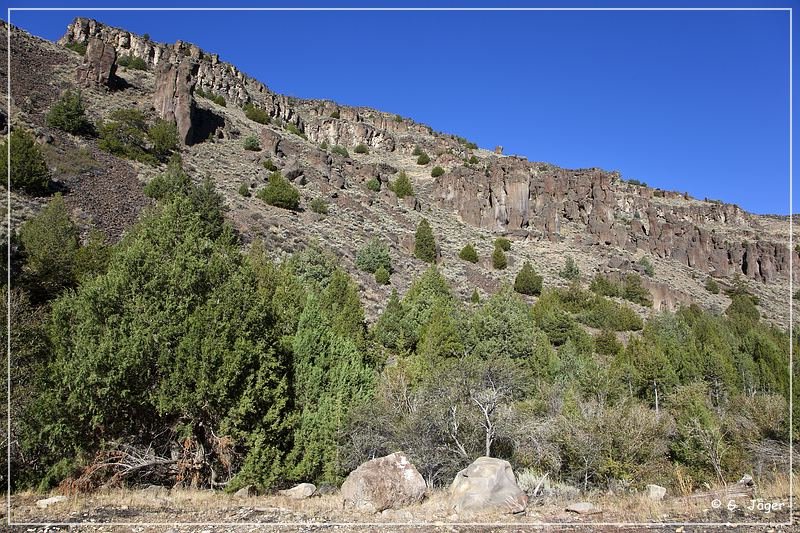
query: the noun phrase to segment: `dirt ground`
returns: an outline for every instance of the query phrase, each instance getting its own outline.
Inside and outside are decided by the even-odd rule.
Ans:
[[[681,533],[697,531],[800,531],[800,527],[785,525],[790,520],[788,485],[782,484],[756,492],[755,498],[762,498],[761,510],[748,498],[735,498],[736,509],[728,510],[728,500],[724,497],[721,509],[715,509],[712,498],[669,498],[661,502],[652,502],[643,495],[589,495],[582,500],[592,502],[600,511],[593,514],[579,515],[564,510],[572,501],[556,498],[532,499],[525,513],[514,515],[456,516],[448,509],[446,492],[433,490],[420,504],[397,510],[389,510],[376,514],[365,514],[344,508],[341,497],[337,494],[294,500],[284,496],[270,495],[241,498],[210,491],[152,489],[136,490],[110,490],[87,495],[69,496],[66,500],[43,509],[37,507],[36,502],[47,495],[24,493],[11,496],[11,531],[28,532],[60,531],[205,533],[267,531],[374,531],[378,532],[433,531],[636,531],[657,530]],[[779,510],[764,511],[764,503],[779,504]],[[687,521],[705,525],[686,525]]]

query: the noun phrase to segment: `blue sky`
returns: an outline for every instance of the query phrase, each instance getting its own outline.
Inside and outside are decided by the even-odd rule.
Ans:
[[[266,83],[272,90],[300,97],[333,99],[343,104],[368,106],[408,116],[440,130],[464,136],[484,147],[504,146],[506,152],[571,168],[598,166],[655,186],[735,203],[752,212],[788,214],[789,132],[789,14],[781,11],[530,12],[108,12],[71,10],[60,12],[13,12],[12,22],[34,34],[56,40],[74,15],[83,15],[170,43],[178,39],[196,43]],[[795,2],[770,3],[729,2],[705,5],[798,7]],[[621,1],[613,6],[656,6],[651,3]],[[24,6],[70,5],[65,3],[27,1]],[[202,0],[169,5],[222,5]],[[81,6],[104,5],[87,0]],[[238,6],[271,4],[239,2]],[[604,4],[583,2],[571,6]],[[139,1],[136,6],[158,5]],[[662,2],[658,6],[682,4]]]

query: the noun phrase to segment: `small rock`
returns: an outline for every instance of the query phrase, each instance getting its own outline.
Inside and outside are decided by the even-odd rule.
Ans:
[[[37,508],[44,509],[52,505],[60,503],[67,500],[67,496],[58,495],[60,496],[54,496],[49,498],[43,499],[36,501]]]
[[[310,483],[301,483],[290,489],[282,490],[279,491],[279,494],[295,499],[305,499],[311,497],[316,491],[316,486]]]
[[[747,486],[754,486],[754,481],[751,475],[747,474],[746,474],[738,481],[737,485]]]
[[[666,488],[658,485],[652,484],[648,484],[646,487],[647,495],[649,499],[655,501],[659,501],[663,500],[666,495]]]
[[[603,511],[590,502],[576,502],[566,507],[566,511],[584,515],[601,513]]]
[[[247,498],[252,497],[257,495],[257,491],[253,485],[246,485],[237,491],[234,495],[234,497],[239,498]]]

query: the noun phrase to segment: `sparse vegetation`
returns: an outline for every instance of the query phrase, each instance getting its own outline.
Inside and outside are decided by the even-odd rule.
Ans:
[[[473,263],[478,263],[479,259],[477,252],[472,244],[466,244],[462,249],[459,254],[459,258],[466,261]]]
[[[98,147],[114,155],[153,165],[158,164],[158,158],[148,151],[147,133],[148,129],[146,117],[140,110],[133,108],[125,108],[112,111],[107,120],[101,123],[99,131]]]
[[[424,151],[418,146],[416,146],[412,152],[412,155],[415,156],[420,156],[424,154]]]
[[[82,56],[84,56],[86,52],[87,48],[87,44],[80,42],[72,42],[65,44],[65,47],[77,53]]]
[[[94,129],[93,125],[86,116],[81,94],[80,91],[75,91],[67,90],[61,96],[53,105],[48,112],[46,119],[47,125],[75,135],[84,135],[93,133]]]
[[[271,158],[267,158],[262,162],[262,166],[267,170],[271,172],[277,171],[277,167],[273,162]]]
[[[495,247],[500,249],[505,252],[510,251],[511,249],[511,241],[504,237],[497,237],[494,242]]]
[[[226,107],[226,102],[225,98],[221,95],[203,91],[199,86],[194,92],[197,96],[205,98],[209,100],[222,107]]]
[[[408,196],[414,196],[414,190],[410,180],[405,172],[401,171],[398,175],[392,186],[392,190],[398,198],[404,198]]]
[[[368,148],[365,144],[361,143],[362,144],[359,144],[355,147],[354,152],[358,154],[366,154],[370,153]]]
[[[331,152],[335,154],[339,155],[343,157],[349,157],[349,153],[345,147],[337,145],[336,145],[331,148]]]
[[[638,263],[642,268],[645,274],[650,277],[654,276],[655,272],[654,266],[651,261],[647,256],[643,256],[638,262]]]
[[[503,270],[507,268],[507,258],[502,248],[497,245],[494,249],[492,256],[492,262],[494,269],[499,270]]]
[[[375,192],[379,192],[381,189],[381,181],[374,177],[367,181],[366,185],[369,190]]]
[[[340,113],[339,109],[335,109],[330,115],[330,118],[339,119],[340,117]]]
[[[376,238],[368,242],[365,246],[358,250],[356,257],[356,266],[362,270],[374,274],[379,268],[383,268],[390,273],[392,272],[391,260],[388,248],[383,242]]]
[[[572,257],[568,256],[565,260],[564,268],[558,273],[564,279],[572,281],[580,279],[580,271],[576,263]]]
[[[323,199],[318,197],[313,199],[310,204],[310,208],[312,212],[319,214],[326,215],[329,213],[329,207],[328,202]]]
[[[30,132],[23,129],[13,128],[10,135],[0,147],[0,171],[5,177],[9,174],[8,145],[10,141],[11,161],[11,185],[12,189],[22,190],[30,194],[39,195],[46,193],[49,186],[50,174],[40,148]]]
[[[709,293],[714,294],[719,294],[720,288],[717,282],[712,277],[708,277],[705,283],[705,288]]]
[[[474,155],[473,155],[469,158],[468,163],[472,165],[477,165],[480,161],[478,157]]]
[[[265,125],[270,123],[270,118],[266,111],[262,108],[257,106],[252,103],[246,103],[242,108],[247,118],[261,124],[265,124]]]
[[[426,154],[423,153],[418,157],[416,161],[417,165],[426,165],[431,162],[430,161],[430,157]]]
[[[243,197],[250,197],[251,195],[250,188],[248,184],[246,183],[242,183],[239,188],[238,190],[239,194]]]
[[[480,302],[480,296],[477,290],[478,289],[474,289],[470,297],[470,303],[475,304],[481,303]]]
[[[258,191],[257,197],[270,205],[284,209],[295,210],[299,207],[300,192],[280,173],[276,171],[269,175],[267,185]]]
[[[307,140],[307,138],[306,134],[295,125],[290,123],[286,125],[286,130],[293,134],[298,136],[306,140]]]
[[[431,173],[431,177],[432,177],[436,178],[442,176],[445,172],[443,168],[439,166],[435,166],[432,170]]]

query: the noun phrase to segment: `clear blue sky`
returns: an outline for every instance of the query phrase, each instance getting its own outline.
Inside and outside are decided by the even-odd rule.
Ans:
[[[787,12],[591,12],[123,12],[73,11],[12,13],[12,22],[36,35],[56,40],[74,15],[88,16],[165,42],[190,41],[232,63],[279,92],[301,97],[331,99],[343,104],[368,106],[410,117],[440,130],[464,136],[484,147],[504,146],[506,152],[571,168],[594,166],[622,172],[623,177],[640,179],[653,186],[731,202],[757,213],[788,213],[789,131],[789,16]],[[707,6],[800,7],[797,2],[731,2]],[[645,3],[620,1],[606,6],[681,6],[675,2]],[[11,1],[10,6],[65,6],[65,2]],[[175,0],[168,5],[214,6],[227,3],[199,0],[189,3]],[[86,0],[72,5],[91,6],[116,4]],[[240,1],[239,6],[271,4]],[[585,2],[570,6],[605,5]],[[159,5],[145,0],[137,6]],[[437,5],[458,5],[445,0]],[[349,6],[369,5],[350,1]]]

